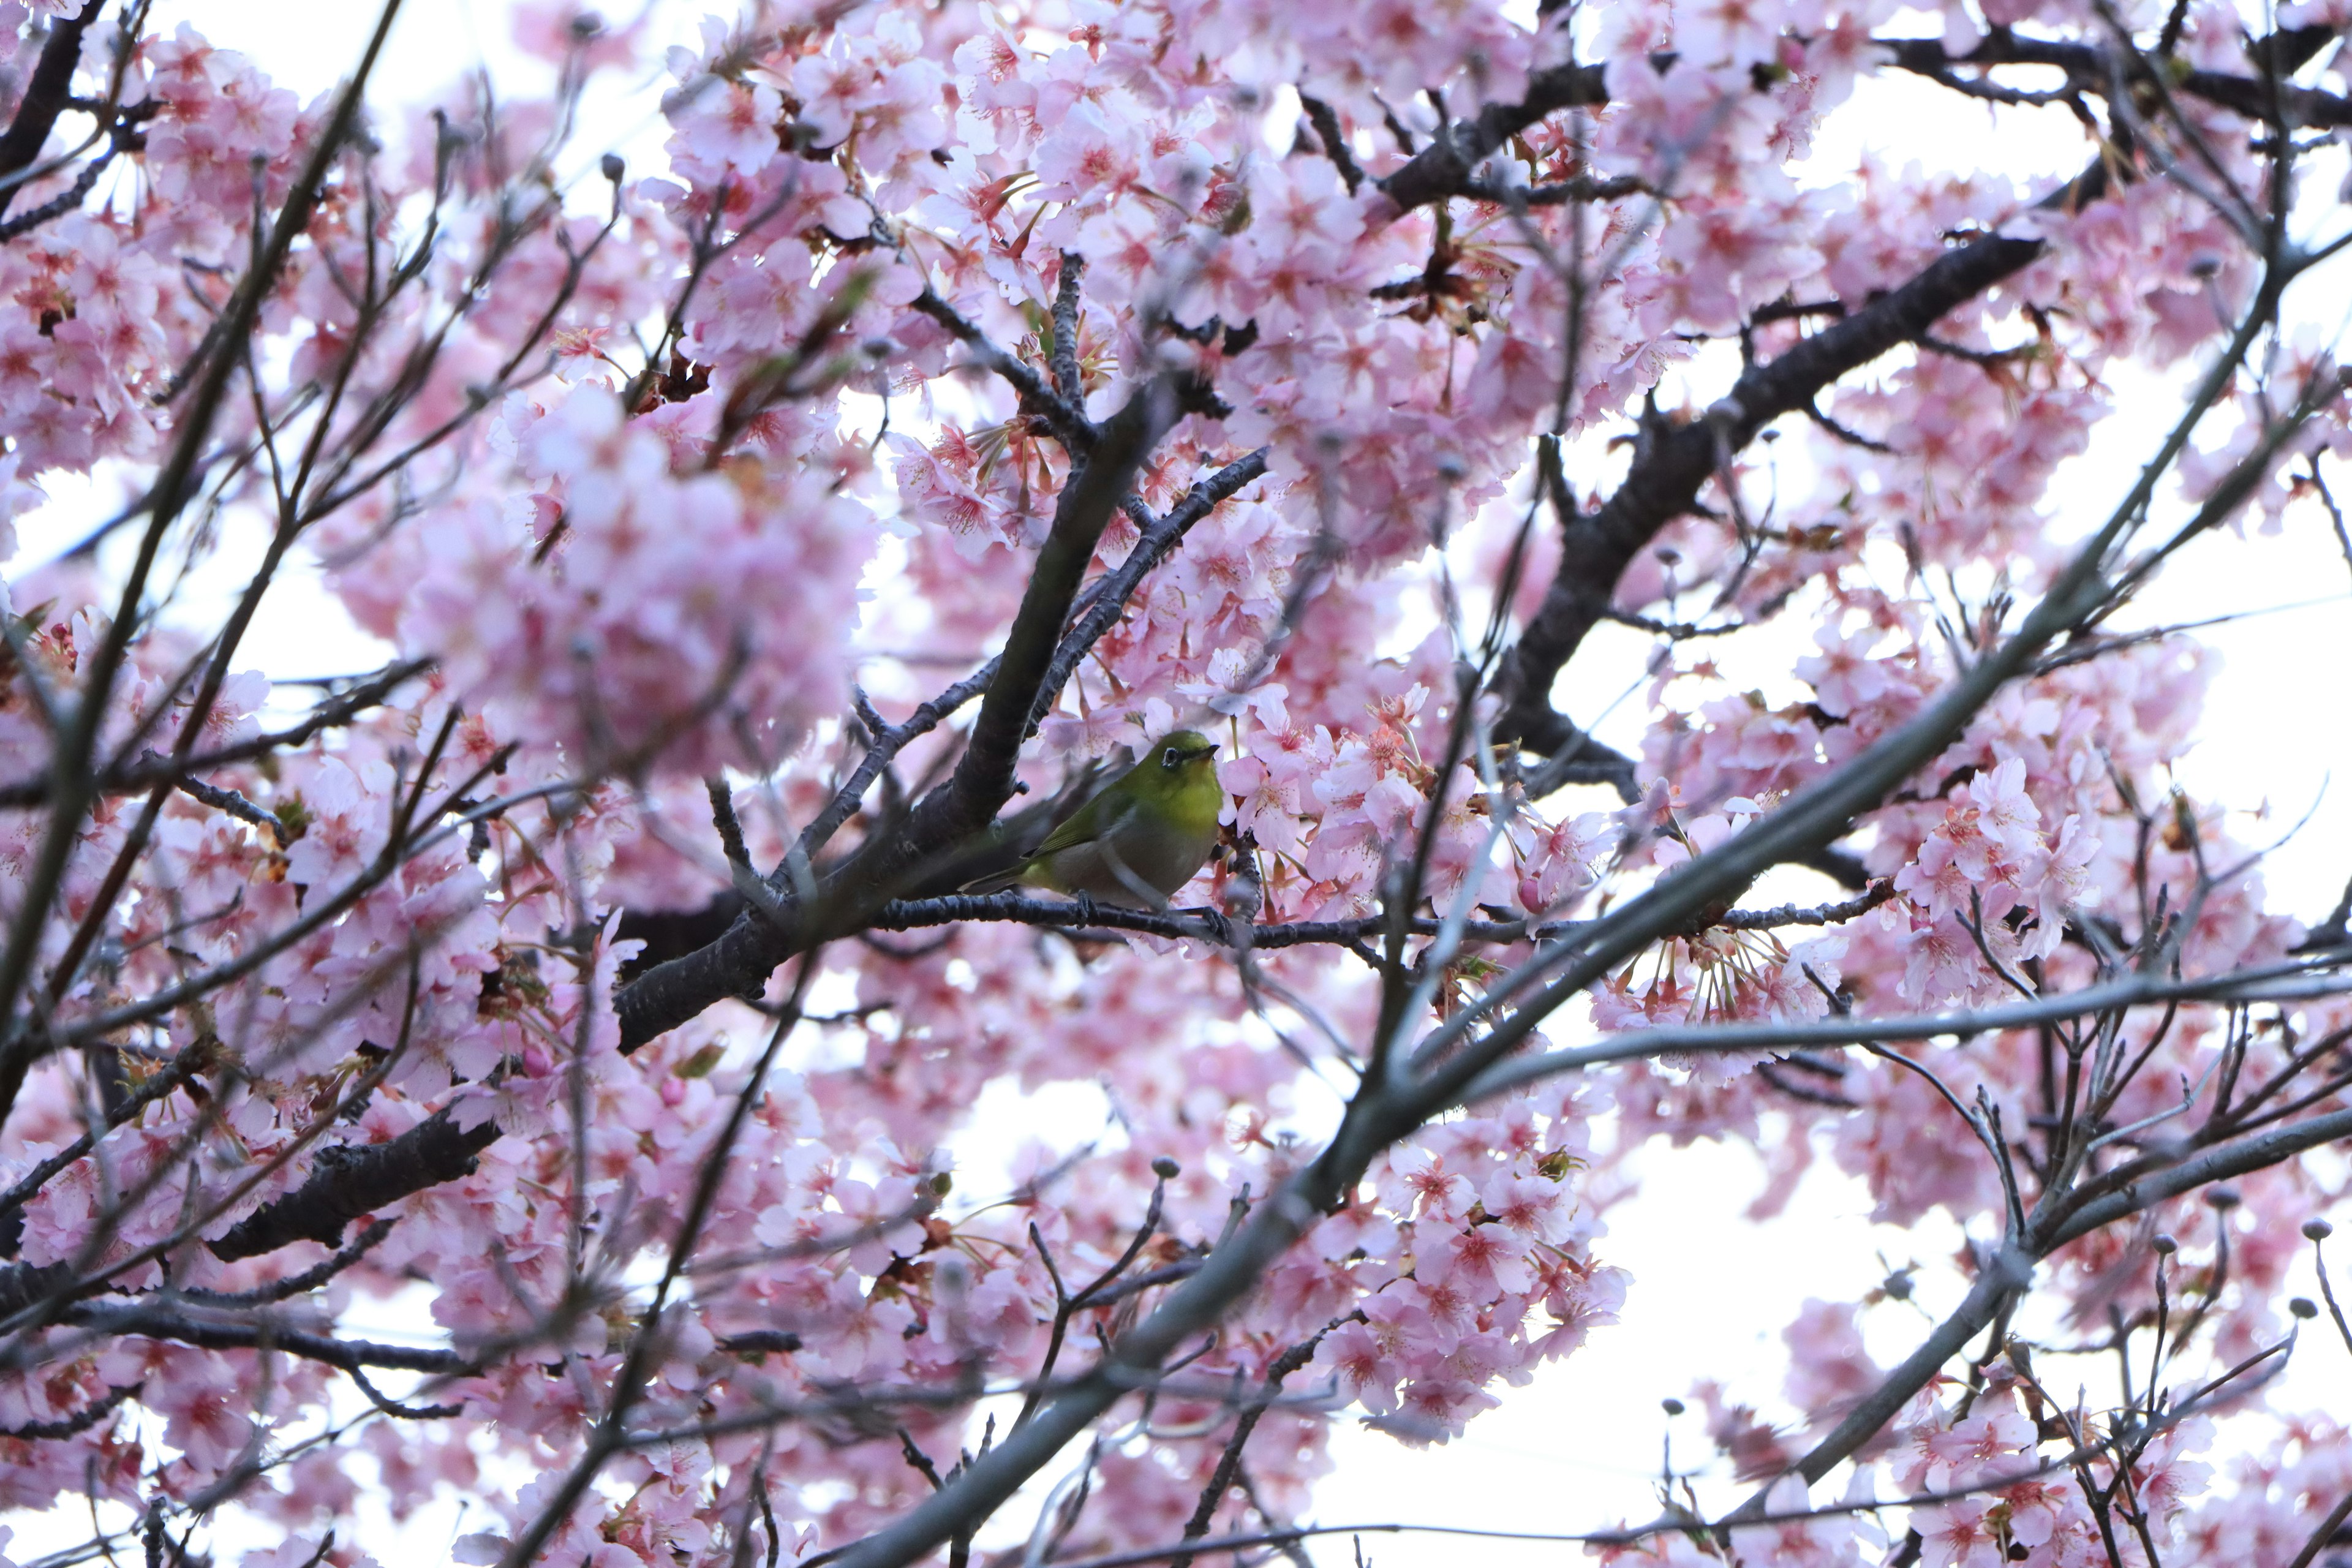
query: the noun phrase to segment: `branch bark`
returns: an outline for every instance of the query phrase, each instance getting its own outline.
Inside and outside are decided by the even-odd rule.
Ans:
[[[1496,733],[1547,755],[1575,742],[1579,732],[1550,703],[1550,685],[1587,635],[1606,615],[1622,573],[1668,523],[1687,511],[1726,456],[1742,449],[1774,419],[1803,410],[1832,382],[1927,331],[1950,310],[2031,265],[2045,249],[2042,240],[1994,235],[1979,238],[1945,254],[1895,290],[1812,334],[1772,362],[1747,370],[1727,395],[1695,421],[1651,431],[1622,483],[1601,506],[1566,525],[1560,565],[1538,610],[1499,668],[1493,687],[1505,702]]]
[[[98,1332],[167,1341],[211,1350],[276,1350],[351,1372],[376,1368],[464,1376],[479,1369],[452,1351],[340,1339],[275,1321],[240,1321],[186,1316],[165,1309],[143,1304],[121,1308],[110,1305],[72,1308],[60,1314],[60,1321]]]
[[[16,178],[36,163],[58,117],[69,104],[72,77],[78,67],[83,36],[103,8],[106,0],[89,0],[78,16],[55,20],[16,112],[5,135],[0,135],[0,215],[5,215],[22,184]]]
[[[315,1156],[310,1174],[300,1188],[258,1209],[208,1246],[225,1262],[261,1256],[302,1239],[337,1246],[347,1224],[412,1194],[471,1174],[478,1166],[476,1156],[500,1135],[496,1124],[487,1121],[470,1130],[459,1129],[446,1108],[408,1131],[382,1143],[325,1146]]]
[[[1603,66],[1570,64],[1538,72],[1529,79],[1528,96],[1517,104],[1486,104],[1475,120],[1458,121],[1440,132],[1430,144],[1379,184],[1392,202],[1404,212],[1460,194],[1479,164],[1515,135],[1561,108],[1602,106],[1609,101]]]
[[[2118,75],[2112,68],[2120,64],[2122,79],[2148,79],[2137,58],[2117,57],[2096,46],[2026,37],[2001,27],[1963,54],[1951,54],[1939,38],[1880,39],[1900,68],[1945,82],[1955,66],[1981,68],[2022,64],[2059,68],[2084,91],[2103,95]],[[2262,76],[2241,76],[2201,68],[2184,71],[2172,89],[2263,123],[2275,123],[2282,109],[2291,126],[2341,128],[2352,124],[2352,100],[2321,90],[2297,87],[2282,79],[2275,89]],[[2281,31],[2248,50],[2257,65],[2274,65],[2283,79],[2315,57],[2337,36],[2332,26],[2316,26]]]
[[[1603,66],[1569,63],[1539,72],[1530,79],[1527,97],[1516,104],[1486,104],[1475,119],[1457,121],[1436,135],[1432,143],[1379,183],[1401,212],[1466,194],[1477,166],[1516,135],[1561,108],[1605,106],[1610,99]],[[1967,54],[1953,56],[1936,39],[1874,39],[1893,55],[1897,67],[1932,77],[1946,77],[1952,67],[2030,64],[2058,65],[2092,93],[2103,93],[2111,80],[2104,52],[2092,46],[2025,38],[2000,28]],[[2275,100],[2267,78],[2198,69],[2187,72],[2177,89],[2263,123],[2273,121],[2275,104],[2283,105],[2298,124],[2334,127],[2352,124],[2352,100],[2319,90],[2283,84]],[[2283,78],[2309,61],[2336,36],[2333,27],[2318,25],[2280,32],[2250,47],[2250,59]],[[1652,68],[1671,68],[1675,58],[1670,52],[1652,58]]]

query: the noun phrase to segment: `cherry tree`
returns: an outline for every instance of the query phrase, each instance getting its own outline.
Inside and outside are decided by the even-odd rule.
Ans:
[[[1442,1444],[1628,1308],[1606,1228],[1639,1152],[1707,1139],[1753,1147],[1773,1177],[1758,1224],[1816,1161],[1865,1184],[1881,1219],[1965,1233],[1943,1276],[1804,1309],[1774,1410],[1700,1388],[1724,1462],[1582,1538],[1615,1563],[2313,1563],[2352,1513],[2352,1433],[2280,1397],[2300,1323],[2352,1331],[2284,1283],[2328,1235],[2352,1134],[2352,905],[2277,908],[2245,806],[2181,784],[2210,659],[2147,592],[2167,569],[2332,529],[2352,424],[2330,334],[2346,292],[2344,4],[1747,0],[1592,4],[794,0],[708,20],[529,4],[513,19],[552,90],[394,83],[375,68],[396,0],[341,87],[308,104],[146,0],[12,0],[0,9],[0,559],[8,561],[0,705],[0,1509],[46,1514],[41,1561],[364,1563],[368,1521],[465,1501],[458,1561],[502,1564],[1309,1562],[1318,1536],[1370,1526],[1310,1506],[1337,1424]],[[1175,728],[1219,741],[1223,845],[1167,908],[961,890]],[[1864,105],[1951,100],[2065,139],[2065,177],[1828,157]],[[316,573],[387,661],[360,676],[252,668],[247,635]],[[595,144],[583,95],[660,76],[655,166]],[[980,1099],[1077,1084],[1100,1095],[1105,1128],[1005,1130]],[[16,549],[78,475],[122,498],[66,550]],[[1943,1302],[1881,1366],[1861,1331],[1893,1299]],[[1646,647],[1645,679],[1622,696],[1590,671],[1609,638]],[[2053,489],[2096,432],[2131,464]],[[2171,414],[2111,427],[2151,387]]]

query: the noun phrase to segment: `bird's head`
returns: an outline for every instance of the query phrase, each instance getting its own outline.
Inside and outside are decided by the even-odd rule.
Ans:
[[[1215,742],[1199,731],[1186,730],[1171,732],[1154,746],[1150,754],[1162,773],[1172,774],[1197,771],[1211,762],[1218,749]]]
[[[1214,769],[1217,743],[1201,732],[1187,730],[1173,731],[1150,745],[1129,777],[1134,789],[1150,797],[1169,801],[1194,798],[1215,799],[1218,791]]]

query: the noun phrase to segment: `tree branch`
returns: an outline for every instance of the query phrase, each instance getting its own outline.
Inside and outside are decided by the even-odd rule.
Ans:
[[[111,1414],[143,1387],[142,1384],[110,1386],[103,1396],[72,1415],[49,1421],[30,1423],[12,1428],[0,1429],[0,1437],[23,1441],[64,1439],[90,1429]]]
[[[1379,184],[1401,212],[1465,194],[1477,167],[1515,135],[1563,107],[1601,108],[1610,101],[1604,66],[1569,64],[1543,70],[1530,79],[1527,96],[1517,104],[1486,104],[1475,120],[1459,121],[1440,131],[1432,142]],[[2020,37],[1999,28],[1969,54],[1954,57],[1936,39],[1879,39],[1899,68],[1943,80],[1956,65],[2042,64],[2063,68],[2088,91],[2103,92],[2113,79],[2105,52],[2094,47]],[[2187,72],[2177,89],[2264,123],[2273,123],[2282,106],[2298,124],[2332,127],[2352,124],[2352,100],[2314,89],[2283,87],[2274,98],[2269,79],[2200,69]],[[2336,36],[2330,26],[2316,25],[2276,34],[2252,46],[2248,53],[2259,66],[2273,61],[2282,79],[2315,57]],[[1675,58],[1670,52],[1652,58],[1652,68],[1671,68]]]
[[[1205,1538],[1218,1507],[1239,1478],[1243,1451],[1265,1411],[1279,1394],[1286,1378],[1310,1361],[1323,1339],[1330,1332],[1328,1327],[1282,1353],[1267,1369],[1259,1395],[1249,1402],[1241,1414],[1208,1483],[1203,1489],[1181,1537],[1188,1546]],[[1189,1550],[1171,1558],[1171,1568],[1189,1568],[1196,1554]]]
[[[68,1308],[58,1320],[96,1332],[146,1337],[215,1350],[276,1350],[351,1372],[371,1367],[447,1375],[467,1375],[479,1369],[452,1351],[339,1339],[274,1321],[228,1321],[181,1315],[152,1305],[105,1305]]]
[[[1603,66],[1567,64],[1537,73],[1529,80],[1528,96],[1517,105],[1486,104],[1475,121],[1462,121],[1441,129],[1429,145],[1379,184],[1400,210],[1406,211],[1460,194],[1479,165],[1513,136],[1558,110],[1570,107],[1599,107],[1609,102]]]
[[[2048,1252],[2098,1228],[2196,1189],[2274,1165],[2294,1155],[2352,1135],[2352,1110],[2273,1128],[2221,1144],[2053,1216],[2052,1228],[2041,1249]]]
[[[16,112],[5,133],[0,135],[0,214],[5,214],[22,184],[16,177],[35,163],[60,114],[69,107],[71,80],[79,63],[82,37],[102,9],[106,0],[89,0],[77,16],[55,19]]]
[[[1776,360],[1747,370],[1727,395],[1695,421],[1652,430],[1619,489],[1599,508],[1567,523],[1558,574],[1516,646],[1506,656],[1493,685],[1506,704],[1496,732],[1533,751],[1550,754],[1578,733],[1549,702],[1551,683],[1593,626],[1606,617],[1621,574],[1667,524],[1688,510],[1726,455],[1744,448],[1772,419],[1806,409],[1823,387],[1924,331],[1949,310],[2030,265],[2042,253],[2044,242],[1991,234],[1945,254],[1906,284],[1805,338]]]
[[[1095,433],[1087,426],[1082,412],[1065,403],[1047,381],[1028,365],[997,345],[928,287],[910,307],[939,323],[966,346],[978,363],[1013,386],[1020,412],[1045,419],[1074,458],[1083,459],[1090,451]]]
[[[1144,578],[1172,552],[1192,528],[1214,508],[1266,472],[1266,448],[1259,448],[1193,485],[1179,503],[1155,525],[1146,526],[1126,559],[1099,581],[1076,625],[1063,637],[1038,687],[1024,737],[1034,733],[1070,678],[1101,637],[1124,616],[1129,601]]]
[[[1393,923],[1385,913],[1343,921],[1294,921],[1257,925],[1230,920],[1213,910],[1155,910],[1005,894],[960,895],[886,903],[876,914],[869,929],[898,931],[966,922],[1008,922],[1095,932],[1127,931],[1231,946],[1238,941],[1251,951],[1322,944],[1349,945],[1385,932]],[[1462,933],[1470,940],[1502,942],[1558,938],[1578,930],[1575,922],[1537,923],[1509,921],[1467,922]],[[1443,923],[1429,916],[1407,921],[1409,935],[1434,936]]]
[[[1938,38],[1878,39],[1898,68],[1976,95],[1977,83],[1952,77],[1953,68],[2037,65],[2062,68],[2077,89],[2104,96],[2115,81],[2150,80],[2143,56],[2120,57],[2098,46],[2021,37],[2008,28],[1996,28],[1970,51],[1954,56]],[[2352,100],[2321,90],[2273,83],[2263,78],[2192,68],[2169,84],[2173,89],[2263,123],[2276,125],[2283,111],[2291,127],[2352,127]],[[2258,64],[2269,56],[2282,79],[2309,61],[2336,36],[2333,27],[2320,25],[2280,32],[2249,48]]]
[[[207,1246],[226,1262],[264,1255],[297,1241],[310,1240],[335,1247],[349,1223],[416,1192],[471,1174],[477,1167],[477,1155],[500,1135],[494,1122],[486,1121],[471,1130],[459,1129],[446,1108],[405,1132],[382,1143],[325,1146],[315,1155],[310,1174],[300,1188],[267,1205]]]
[[[362,711],[383,702],[394,689],[433,668],[429,658],[398,662],[320,705],[296,724],[179,761],[148,751],[136,762],[114,763],[97,776],[97,793],[107,795],[141,793],[189,773],[250,761],[305,744],[321,731],[346,724]],[[47,774],[0,786],[0,809],[37,805],[48,800],[53,780]]]
[[[1786,1052],[1810,1047],[1865,1045],[1993,1034],[2150,1004],[2204,1001],[2234,1005],[2338,995],[2352,991],[2352,975],[2325,973],[2315,965],[2284,963],[2241,973],[2182,981],[2159,973],[2143,973],[2084,989],[1995,1006],[1937,1014],[1688,1026],[1623,1031],[1594,1045],[1565,1047],[1501,1063],[1470,1082],[1461,1093],[1465,1102],[1487,1099],[1548,1077],[1615,1061],[1675,1053],[1703,1054]]]

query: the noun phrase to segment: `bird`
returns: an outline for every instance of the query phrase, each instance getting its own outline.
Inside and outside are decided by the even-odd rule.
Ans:
[[[1223,793],[1213,764],[1217,743],[1198,731],[1180,729],[1147,748],[1139,761],[1084,803],[1015,868],[964,884],[961,892],[983,894],[1024,885],[1129,908],[1165,909],[1171,897],[1206,864],[1218,841]]]

